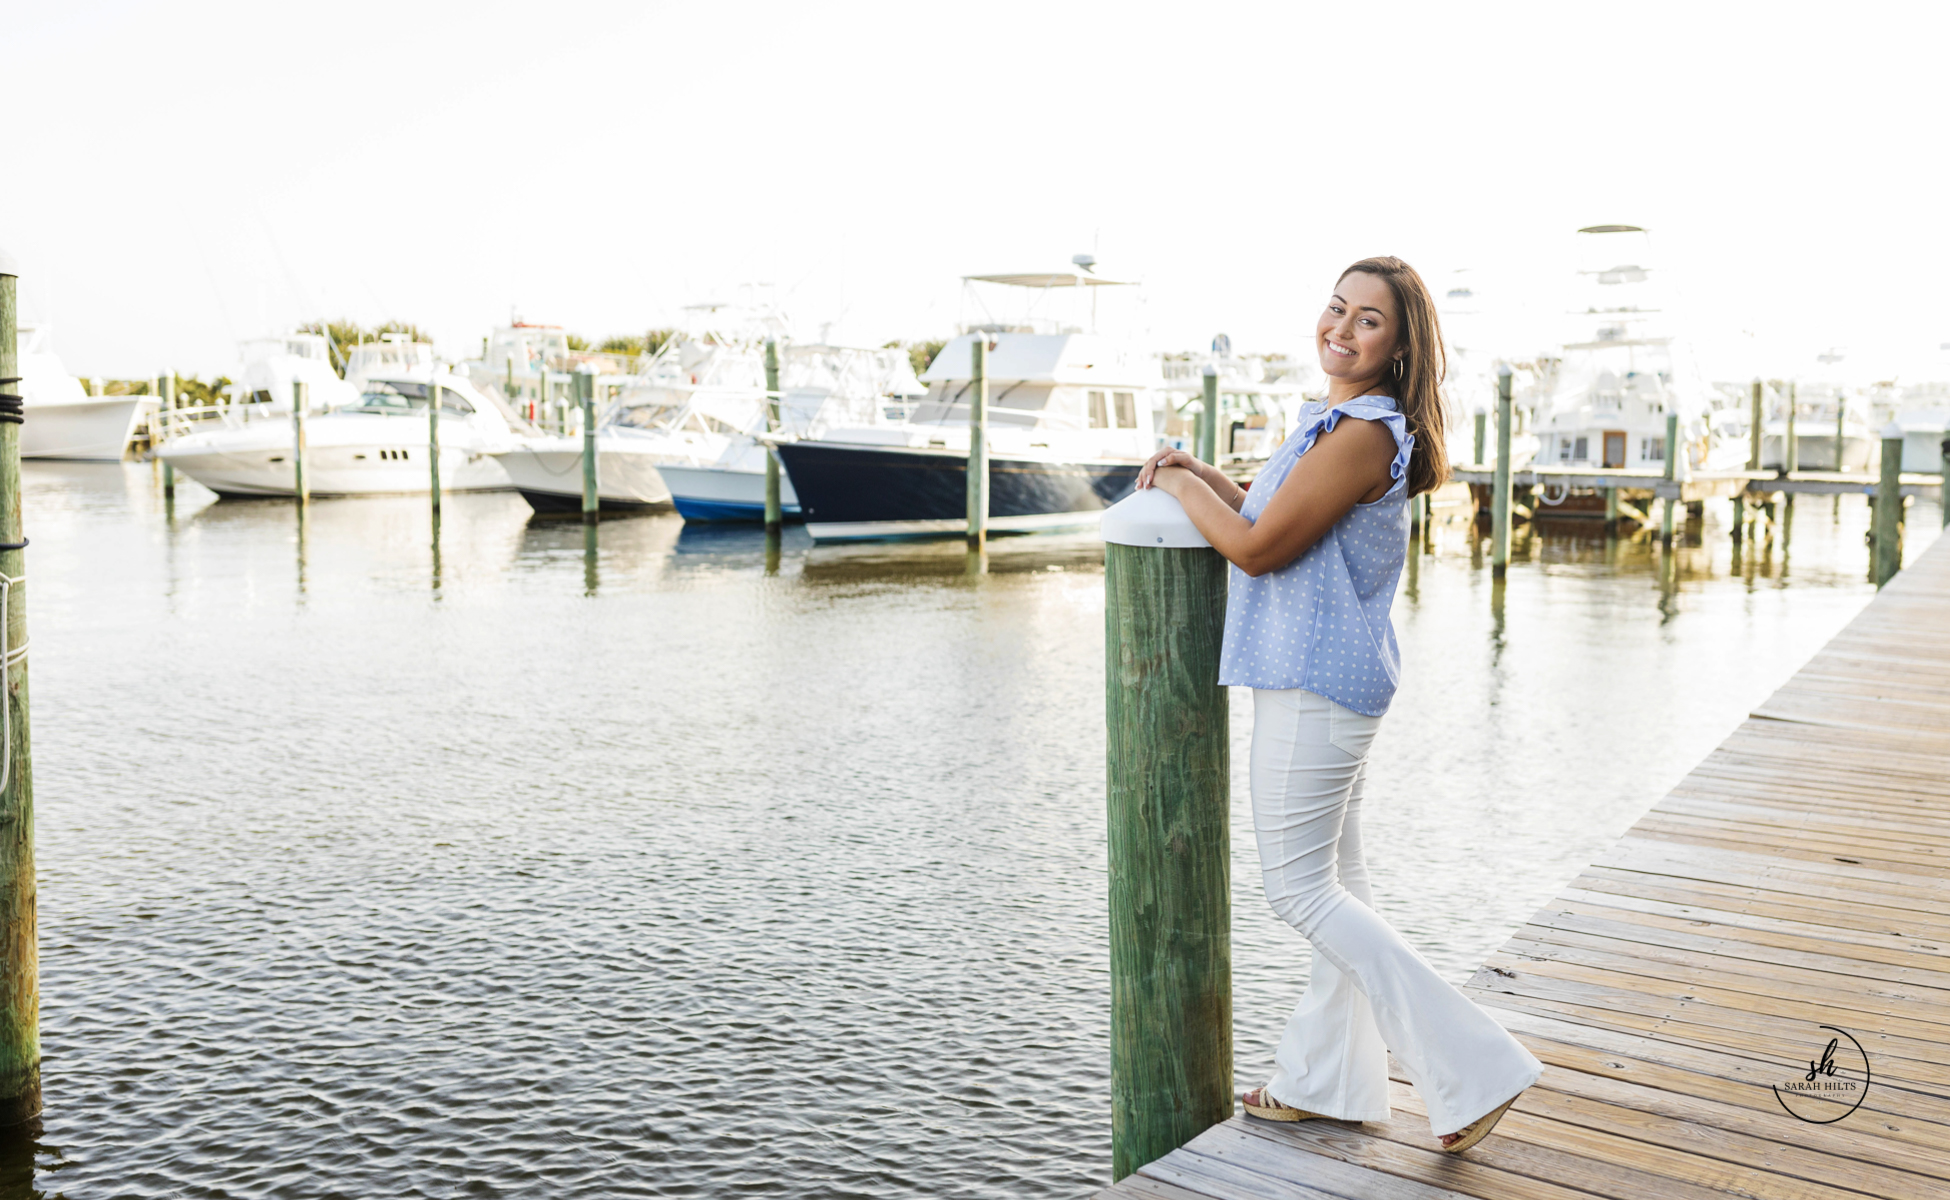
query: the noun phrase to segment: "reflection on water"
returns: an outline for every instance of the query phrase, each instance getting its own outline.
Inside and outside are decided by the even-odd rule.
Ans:
[[[1083,1196],[1108,1176],[1101,548],[1085,538],[998,539],[974,557],[959,544],[813,547],[802,530],[688,527],[671,517],[538,523],[515,495],[447,495],[437,528],[424,497],[315,501],[302,521],[288,500],[216,504],[185,480],[169,521],[146,468],[27,464],[47,1107],[38,1186],[70,1195],[793,1195]],[[1808,503],[1791,533],[1732,547],[1720,502],[1673,547],[1569,522],[1517,537],[1508,582],[1492,586],[1482,544],[1453,522],[1432,530],[1396,605],[1407,679],[1375,747],[1369,818],[1379,907],[1457,981],[1655,799],[1867,600],[1866,507],[1852,499]],[[1305,948],[1262,903],[1240,770],[1233,828],[1238,1077],[1257,1084],[1308,967]],[[0,1161],[0,1195],[27,1195],[28,1146]],[[1910,554],[1936,533],[1933,505],[1911,513]],[[1234,692],[1238,751],[1251,733],[1249,696]]]

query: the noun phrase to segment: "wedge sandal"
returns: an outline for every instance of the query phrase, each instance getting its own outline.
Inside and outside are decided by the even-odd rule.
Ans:
[[[1490,1113],[1467,1125],[1457,1132],[1461,1135],[1456,1142],[1441,1147],[1446,1153],[1460,1153],[1474,1146],[1485,1138],[1500,1119],[1511,1107],[1517,1097],[1512,1097]]]
[[[1274,1098],[1264,1086],[1245,1093],[1241,1097],[1241,1103],[1247,1113],[1262,1119],[1289,1122],[1311,1119],[1324,1119],[1322,1115],[1286,1105]]]

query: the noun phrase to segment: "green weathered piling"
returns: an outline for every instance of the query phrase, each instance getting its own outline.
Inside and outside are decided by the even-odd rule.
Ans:
[[[770,446],[765,446],[764,523],[766,532],[771,535],[782,534],[782,509],[780,465],[776,450]],[[767,340],[765,348],[764,366],[766,393],[766,428],[768,433],[776,433],[779,428],[780,407],[779,403],[780,381],[779,361],[776,340]]]
[[[986,437],[989,391],[986,366],[987,334],[977,334],[971,345],[971,380],[969,386],[969,446],[966,470],[966,539],[969,549],[984,548],[988,526],[990,491],[987,436]]]
[[[1901,564],[1900,525],[1903,513],[1903,500],[1900,481],[1903,438],[1901,428],[1892,422],[1882,430],[1879,482],[1875,496],[1873,527],[1875,578],[1878,588],[1884,585],[1899,571]]]
[[[0,422],[0,544],[0,575],[5,575],[4,610],[5,655],[0,661],[0,685],[6,692],[4,779],[0,779],[0,930],[0,1127],[21,1125],[41,1112],[38,976],[37,898],[27,663],[26,598],[20,489],[19,422]],[[10,256],[0,251],[0,382],[0,391],[14,391],[18,382],[17,311],[17,273]]]
[[[1199,428],[1200,440],[1198,457],[1205,463],[1217,463],[1217,429],[1220,419],[1217,371],[1209,365],[1202,375],[1203,400],[1204,410]]]
[[[1791,473],[1799,469],[1796,424],[1798,404],[1798,386],[1790,382],[1785,403],[1785,417],[1783,459],[1784,470]],[[1791,502],[1793,493],[1788,493]]]
[[[151,436],[151,453],[155,453],[168,435],[168,414],[174,409],[175,381],[173,373],[167,372],[158,377],[158,417]],[[163,494],[166,508],[173,501],[175,490],[173,464],[164,459],[161,464]]]
[[[1604,527],[1607,533],[1613,533],[1617,530],[1620,517],[1619,506],[1619,490],[1616,486],[1604,488],[1605,504]]]
[[[592,525],[597,523],[599,515],[599,465],[594,400],[594,375],[585,369],[577,371],[573,376],[575,395],[580,407],[582,488],[581,515],[584,524]]]
[[[440,413],[442,386],[437,380],[437,370],[431,374],[427,394],[429,418],[428,433],[431,509],[436,519],[440,513],[442,498],[440,471]]]
[[[1839,473],[1845,469],[1844,441],[1845,425],[1845,394],[1838,389],[1836,403],[1834,462],[1833,470]]]
[[[1678,415],[1673,412],[1667,412],[1663,470],[1665,482],[1674,484],[1677,478],[1676,466],[1680,449],[1678,442]],[[1663,497],[1661,535],[1662,545],[1670,547],[1674,531],[1674,509],[1677,501],[1675,496],[1669,495]]]
[[[1950,430],[1946,430],[1946,435],[1940,443],[1939,505],[1942,525],[1950,529]]]
[[[1226,689],[1217,684],[1227,587],[1227,565],[1213,549],[1106,545],[1106,684],[1113,1173],[1117,1180],[1179,1147],[1233,1113],[1229,884],[1229,733]]]
[[[1479,408],[1474,414],[1473,424],[1474,428],[1473,457],[1472,462],[1479,467],[1485,463],[1485,453],[1487,413]]]
[[[1755,378],[1751,385],[1750,433],[1750,452],[1748,470],[1760,471],[1762,458],[1763,408],[1763,384],[1759,378]]]
[[[1499,364],[1497,375],[1496,461],[1492,499],[1492,572],[1495,577],[1502,577],[1507,571],[1511,533],[1511,395],[1512,373],[1507,364]]]
[[[293,418],[293,437],[292,452],[294,476],[294,497],[300,505],[308,504],[309,492],[305,461],[307,451],[305,427],[306,409],[308,402],[307,385],[301,381],[294,381],[292,406]]]
[[[1744,493],[1737,493],[1732,499],[1732,528],[1731,537],[1733,542],[1737,545],[1742,542],[1744,535],[1745,509]]]

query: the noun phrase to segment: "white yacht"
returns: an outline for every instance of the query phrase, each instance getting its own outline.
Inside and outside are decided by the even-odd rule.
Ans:
[[[1579,230],[1583,260],[1595,265],[1579,271],[1582,297],[1571,315],[1586,331],[1563,345],[1560,358],[1549,364],[1541,379],[1546,398],[1539,408],[1537,463],[1544,464],[1663,471],[1668,453],[1679,454],[1675,473],[1682,478],[1705,461],[1711,431],[1705,419],[1707,386],[1673,336],[1661,330],[1663,311],[1648,262],[1649,242],[1642,227],[1602,224]],[[1666,417],[1674,411],[1680,416],[1678,448],[1666,445]]]
[[[68,374],[52,347],[51,330],[46,324],[22,324],[18,326],[18,366],[25,418],[20,431],[19,445],[21,458],[71,459],[121,461],[142,414],[157,407],[156,397],[140,395],[90,396],[78,379]]]
[[[1129,493],[1142,462],[1159,444],[1164,381],[1156,355],[1094,333],[1097,294],[1122,285],[1094,274],[1095,259],[1079,254],[1072,270],[964,277],[965,289],[983,285],[1013,290],[1026,311],[1016,321],[998,322],[983,302],[984,320],[966,325],[918,378],[929,389],[904,422],[832,426],[817,436],[777,442],[811,536],[822,541],[939,537],[959,534],[965,527],[973,348],[979,338],[987,343],[990,532],[999,534],[1094,528],[1103,509]]]
[[[302,371],[306,378],[305,469],[308,491],[316,497],[430,491],[428,392],[435,383],[440,389],[440,478],[443,491],[506,489],[510,482],[493,455],[512,444],[515,436],[501,407],[462,376],[438,367],[425,344],[391,342],[370,344],[353,350],[345,380],[288,362],[292,355],[269,356],[245,370],[247,392],[235,403],[215,409],[186,409],[170,414],[167,439],[156,453],[178,470],[224,497],[291,496],[295,491],[292,387],[281,377]],[[274,387],[252,387],[272,376]]]
[[[904,420],[909,405],[927,393],[914,374],[907,352],[897,348],[869,349],[787,343],[780,345],[779,431],[785,436],[817,438],[833,427],[870,427]],[[764,467],[769,450],[753,436],[763,431],[766,418],[762,400],[751,412],[751,423],[710,462],[668,462],[660,468],[677,508],[687,521],[752,521],[764,518]],[[782,515],[793,517],[801,512],[788,472],[780,477]]]

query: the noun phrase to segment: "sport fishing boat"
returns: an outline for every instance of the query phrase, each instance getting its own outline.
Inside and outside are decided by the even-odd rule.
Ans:
[[[18,326],[18,353],[19,389],[27,418],[20,430],[20,456],[25,458],[121,461],[143,413],[156,408],[156,397],[139,395],[93,396],[66,369],[52,347],[52,331],[48,325],[24,323]]]
[[[1039,311],[1052,301],[1095,314],[1097,292],[1122,285],[1094,274],[1095,259],[1079,254],[1071,271],[963,277],[966,289],[978,284],[1016,289],[1030,311],[1013,324],[990,320],[964,327],[918,378],[928,389],[905,421],[831,426],[816,436],[778,439],[776,449],[788,471],[809,533],[818,541],[930,538],[956,535],[965,529],[974,345],[979,338],[987,343],[990,532],[1004,534],[1093,528],[1105,508],[1130,492],[1143,461],[1159,443],[1159,415],[1167,403],[1158,358]]]
[[[915,377],[907,352],[897,348],[869,349],[785,343],[779,347],[780,372],[779,431],[786,436],[817,438],[833,427],[873,427],[904,420],[909,405],[927,392]],[[687,521],[753,521],[763,519],[765,462],[770,450],[758,440],[766,421],[765,411],[759,408],[752,427],[730,440],[715,462],[703,463],[666,463],[661,469],[677,508]],[[790,518],[802,515],[789,473],[781,471],[781,515]]]
[[[506,412],[465,377],[439,367],[424,343],[371,343],[354,350],[343,381],[325,367],[325,378],[306,379],[305,472],[308,492],[319,497],[431,491],[429,391],[439,388],[439,469],[442,491],[495,490],[509,487],[508,478],[493,455],[515,441]],[[167,414],[168,438],[157,452],[160,458],[223,497],[292,496],[295,490],[292,387],[251,388],[248,400],[213,409],[185,409]],[[293,364],[286,361],[254,374],[289,374]]]

